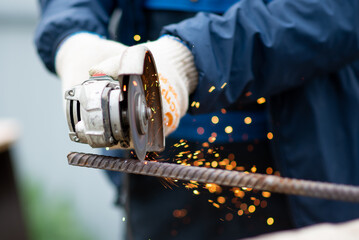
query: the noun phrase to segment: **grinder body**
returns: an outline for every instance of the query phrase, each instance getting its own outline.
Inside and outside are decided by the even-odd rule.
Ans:
[[[158,76],[153,56],[147,48],[142,46],[135,46],[127,49],[122,55],[120,59],[118,77],[114,79],[104,74],[93,75],[90,79],[85,81],[81,84],[73,87],[65,92],[67,120],[70,132],[69,135],[71,140],[76,142],[88,144],[94,148],[100,148],[107,147],[127,149],[134,149],[137,157],[142,161],[145,157],[147,152],[162,151],[165,145],[164,139],[163,118],[160,85],[158,80]]]

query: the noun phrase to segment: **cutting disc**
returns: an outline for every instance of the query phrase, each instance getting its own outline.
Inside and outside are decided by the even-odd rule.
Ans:
[[[134,148],[137,156],[139,160],[144,160],[147,150],[146,148],[148,139],[148,121],[149,117],[144,90],[141,77],[137,75],[129,75],[128,92],[128,115],[131,144]]]

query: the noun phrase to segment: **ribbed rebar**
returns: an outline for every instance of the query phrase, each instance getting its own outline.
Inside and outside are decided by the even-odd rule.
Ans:
[[[68,161],[70,165],[79,166],[109,170],[151,176],[171,178],[182,180],[192,180],[204,183],[213,183],[224,186],[239,187],[244,187],[279,193],[319,198],[352,202],[359,202],[359,187],[355,186],[303,180],[286,178],[277,176],[254,173],[248,173],[218,169],[199,167],[149,161],[141,161],[134,159],[124,159],[105,156],[92,154],[88,154],[72,152],[68,156]]]

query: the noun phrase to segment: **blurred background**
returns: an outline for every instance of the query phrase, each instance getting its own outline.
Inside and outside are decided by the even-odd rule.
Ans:
[[[21,206],[28,238],[33,240],[44,239],[110,239],[119,239],[124,225],[124,213],[114,205],[115,199],[115,191],[103,172],[92,169],[79,168],[68,166],[66,155],[71,151],[94,152],[88,147],[72,143],[68,137],[68,131],[62,107],[62,97],[60,91],[60,82],[55,76],[47,72],[40,61],[34,48],[33,37],[39,14],[36,0],[13,0],[11,1],[0,1],[0,70],[1,76],[0,99],[0,120],[9,119],[15,120],[19,128],[18,139],[8,149],[11,155]],[[4,221],[10,217],[9,212],[4,210],[5,205],[0,202],[0,221]],[[0,231],[4,223],[0,222]]]

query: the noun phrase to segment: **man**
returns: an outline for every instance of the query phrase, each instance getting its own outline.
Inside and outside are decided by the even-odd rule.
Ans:
[[[172,61],[161,49],[168,47],[166,52],[171,54],[171,45],[188,66],[179,70],[178,64],[173,64],[166,68],[163,63],[158,65],[159,73],[163,72],[170,79],[179,79],[179,75],[184,72],[187,77],[183,81],[172,81],[181,85],[183,96],[190,95],[189,103],[196,103],[187,110],[195,114],[208,113],[226,108],[233,115],[231,123],[238,124],[231,128],[240,131],[232,133],[215,147],[224,146],[224,158],[232,153],[248,162],[251,157],[243,154],[256,154],[255,158],[270,160],[273,155],[283,176],[351,184],[358,184],[357,143],[359,115],[354,112],[359,100],[357,72],[358,44],[358,20],[355,13],[359,6],[355,1],[340,2],[333,0],[312,0],[290,1],[281,0],[270,2],[244,0],[235,4],[221,16],[215,14],[201,13],[180,23],[165,27],[162,33],[171,35],[148,44],[158,63]],[[189,11],[185,3],[176,0],[171,6],[161,1],[134,1],[129,3],[120,1],[86,1],[70,3],[59,1],[42,1],[43,15],[38,29],[37,42],[39,52],[49,70],[55,71],[55,58],[57,72],[67,88],[77,81],[86,80],[86,72],[93,64],[92,72],[100,72],[110,66],[102,61],[121,54],[125,47],[81,34],[71,35],[84,31],[106,36],[109,17],[116,6],[122,9],[121,21],[118,27],[118,41],[131,46],[138,37],[150,36],[145,31],[151,33],[160,28],[159,21],[164,25],[194,15],[189,13],[162,11],[171,9]],[[337,222],[359,217],[359,207],[353,204],[299,197],[289,197],[293,225],[297,227],[325,221]],[[147,190],[154,185],[138,177],[130,176],[129,191],[131,205],[130,220],[134,229],[139,222],[141,227],[132,231],[135,237],[161,235],[160,226],[150,226],[146,228],[141,220],[150,221],[152,215],[146,220],[144,211],[154,215],[160,212],[155,206],[152,213],[150,206],[167,205],[166,199],[180,199],[180,190],[172,191],[157,200],[154,188]],[[207,232],[198,228],[191,231],[188,223],[185,228],[190,236],[200,238],[190,233],[197,232],[198,236],[237,238],[269,230],[258,226],[254,231],[244,225],[251,221],[229,222],[230,229],[237,232],[226,231],[217,226],[213,228],[201,218],[203,229],[212,230]],[[171,139],[188,138],[194,151],[199,148],[193,144],[203,141],[193,133],[193,128],[197,130],[200,126],[189,126],[194,121],[189,116],[181,120],[180,128],[192,130],[189,134],[175,132],[169,136],[167,145],[172,146]],[[269,130],[266,126],[265,109],[254,102],[263,97],[267,99],[270,115]],[[270,129],[274,136],[271,144],[273,151],[271,155],[263,138]],[[287,211],[278,218],[289,224],[280,224],[279,230],[291,227]],[[250,113],[253,117],[252,128],[248,129],[241,119]],[[184,239],[183,231],[165,233]],[[274,199],[273,205],[284,203],[282,199]],[[259,150],[252,152],[257,148],[266,150],[261,156]],[[273,207],[273,214],[279,214],[278,208]],[[169,216],[159,216],[164,223]],[[197,9],[218,12],[214,6],[212,9]],[[201,2],[195,2],[190,6],[201,6]],[[226,111],[221,111],[209,116],[217,116]],[[183,46],[188,47],[190,56]],[[209,210],[200,213],[202,217]],[[252,133],[250,129],[260,130]],[[202,198],[200,206],[204,206]],[[176,206],[166,206],[170,209]]]

